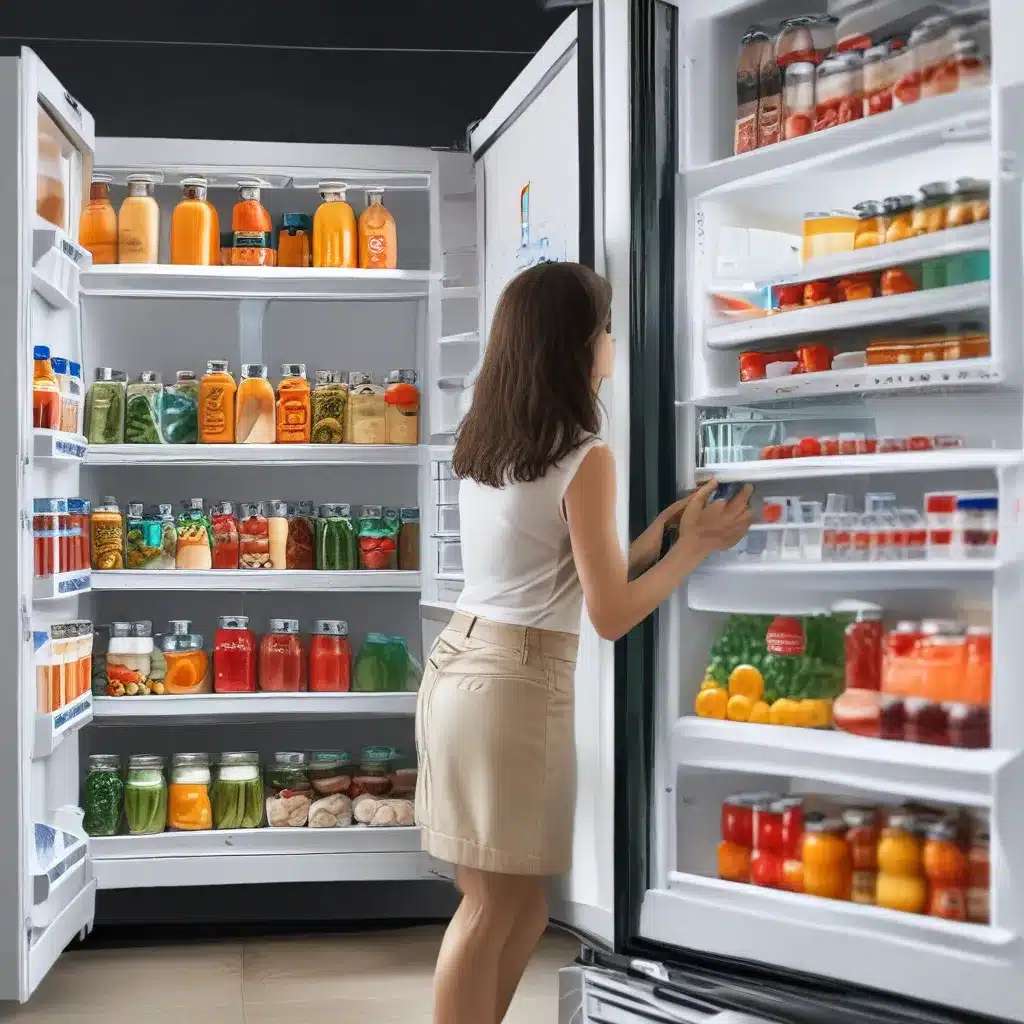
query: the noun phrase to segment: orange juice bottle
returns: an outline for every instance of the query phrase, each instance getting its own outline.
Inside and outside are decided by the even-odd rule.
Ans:
[[[120,264],[154,264],[158,262],[160,216],[159,205],[153,195],[154,186],[159,180],[156,176],[147,174],[131,174],[126,177],[129,193],[122,203],[118,215],[118,255]]]
[[[345,200],[347,183],[335,181],[321,181],[318,186],[323,201],[316,211],[313,224],[313,267],[357,268],[357,227],[353,209]]]
[[[210,360],[207,364],[207,372],[200,381],[199,408],[199,443],[233,443],[235,439],[235,405],[236,385],[226,360]]]
[[[239,200],[232,209],[232,227],[233,237],[232,264],[236,266],[272,266],[274,262],[274,252],[272,244],[272,224],[270,216],[260,200],[260,193],[263,183],[260,179],[246,178],[238,181]]]
[[[307,268],[312,266],[312,249],[311,245],[312,227],[312,219],[307,213],[291,213],[283,215],[278,237],[278,267]]]
[[[185,177],[182,182],[183,196],[173,211],[171,222],[170,245],[171,263],[179,265],[215,265],[219,260],[219,227],[215,210],[207,200],[207,180],[202,177]],[[216,246],[212,247],[213,238],[217,239]]]
[[[60,428],[61,397],[58,380],[52,368],[49,347],[40,345],[33,348],[34,367],[32,391],[33,401],[33,427],[55,430]]]
[[[81,245],[91,253],[94,265],[117,264],[118,238],[117,215],[113,208],[110,198],[110,185],[114,179],[109,175],[95,173],[92,178],[89,201],[80,216],[79,235]]]
[[[383,188],[375,185],[366,191],[366,207],[360,215],[358,222],[359,250],[359,267],[366,269],[395,269],[397,265],[397,235],[394,217],[383,205]]]
[[[278,389],[276,442],[281,443],[310,443],[311,429],[311,390],[306,374],[305,364],[282,364],[282,377]]]

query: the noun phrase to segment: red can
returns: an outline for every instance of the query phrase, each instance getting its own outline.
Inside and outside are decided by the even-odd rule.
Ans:
[[[803,799],[798,797],[788,797],[776,802],[772,807],[781,814],[781,837],[782,851],[784,859],[799,859],[801,855],[803,831]]]
[[[778,855],[781,859],[783,851],[782,826],[782,809],[778,806],[779,801],[765,799],[754,804],[753,811],[754,849]]]

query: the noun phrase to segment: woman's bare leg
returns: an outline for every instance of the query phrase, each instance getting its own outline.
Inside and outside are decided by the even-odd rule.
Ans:
[[[459,866],[456,872],[456,880],[463,898],[447,929],[439,952],[435,975],[434,993],[435,999],[434,1024],[496,1024],[501,1018],[497,1015],[503,953],[515,927],[524,901],[535,888],[538,880],[530,877],[499,874]]]
[[[531,891],[525,892],[513,928],[506,941],[499,964],[496,1020],[500,1023],[504,1020],[519,984],[539,941],[548,926],[547,878],[538,877],[532,879]]]

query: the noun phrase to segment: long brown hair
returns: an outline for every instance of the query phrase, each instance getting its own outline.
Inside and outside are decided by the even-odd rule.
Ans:
[[[608,328],[611,306],[611,285],[589,268],[575,263],[540,263],[516,275],[505,288],[495,308],[486,353],[475,386],[471,407],[459,429],[452,464],[455,475],[493,487],[536,480],[600,430],[601,408],[592,381],[596,339]]]

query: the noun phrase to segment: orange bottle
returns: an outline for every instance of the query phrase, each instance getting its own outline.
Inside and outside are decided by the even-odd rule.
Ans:
[[[348,268],[357,268],[357,226],[353,209],[345,200],[347,183],[335,181],[321,181],[318,185],[323,202],[315,212],[313,226],[313,267]]]
[[[51,364],[49,347],[45,346],[33,346],[34,369],[32,390],[33,398],[33,427],[55,430],[60,426],[61,397],[58,381]]]
[[[199,443],[233,443],[235,439],[235,405],[236,385],[226,360],[210,360],[207,364],[207,372],[200,381],[199,410]]]
[[[260,200],[260,191],[263,183],[260,179],[248,178],[239,180],[238,185],[239,199],[232,211],[232,228],[234,239],[232,254],[232,264],[236,266],[272,266],[274,262],[274,252],[272,244],[272,224],[270,216]]]
[[[366,207],[360,215],[358,222],[359,250],[359,267],[366,269],[395,269],[397,265],[397,233],[394,217],[383,205],[383,188],[374,186],[366,191]]]
[[[311,429],[311,390],[306,374],[305,364],[282,364],[282,379],[278,387],[276,443],[310,443]]]
[[[312,219],[308,214],[300,213],[283,214],[283,216],[278,238],[278,267],[307,268],[312,266],[312,249],[311,245],[312,227]]]
[[[83,210],[80,218],[79,235],[81,245],[91,253],[94,265],[117,264],[118,238],[117,216],[110,199],[110,185],[114,179],[109,175],[94,174],[91,182],[89,202]]]
[[[171,220],[170,251],[172,264],[209,266],[219,264],[219,226],[216,211],[207,200],[207,181],[204,177],[185,177],[182,182],[183,197],[174,209]]]
[[[118,256],[120,264],[156,264],[158,259],[160,228],[160,211],[158,203],[153,194],[153,189],[160,179],[154,175],[139,173],[128,175],[126,179],[129,191],[128,196],[123,200],[118,215]]]

